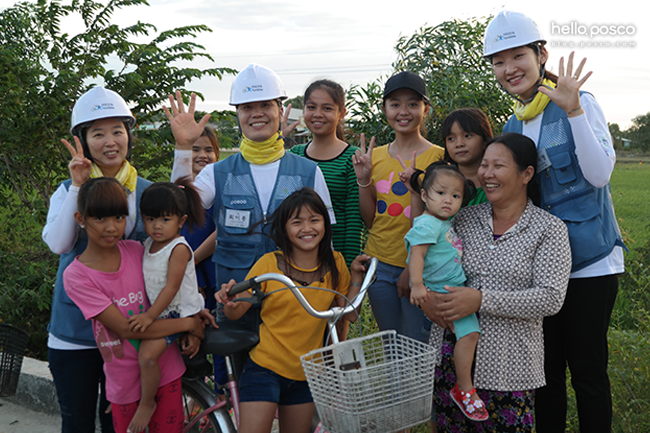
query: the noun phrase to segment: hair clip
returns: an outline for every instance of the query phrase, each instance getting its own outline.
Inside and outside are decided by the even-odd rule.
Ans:
[[[179,188],[183,189],[186,187],[183,185],[178,185]]]

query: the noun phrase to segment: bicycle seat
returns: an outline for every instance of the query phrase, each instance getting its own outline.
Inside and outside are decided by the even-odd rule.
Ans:
[[[252,348],[259,343],[259,334],[250,330],[240,328],[224,323],[219,323],[219,329],[209,328],[205,328],[205,337],[202,343],[202,349],[207,353],[226,356]]]

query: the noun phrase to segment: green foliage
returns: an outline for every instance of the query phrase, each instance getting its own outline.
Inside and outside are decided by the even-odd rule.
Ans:
[[[501,90],[492,70],[490,63],[482,57],[482,42],[485,29],[492,16],[480,19],[458,20],[446,21],[434,27],[424,27],[410,37],[400,37],[395,48],[398,54],[398,59],[393,65],[396,71],[408,70],[421,76],[427,84],[428,94],[435,111],[427,123],[429,141],[440,144],[442,121],[452,110],[465,107],[473,107],[481,109],[488,115],[497,133],[511,114],[511,98]]]
[[[287,107],[290,103],[292,106],[292,108],[301,109],[303,109],[304,103],[303,99],[304,97],[303,95],[299,95],[293,98],[290,98],[284,101],[284,107]]]
[[[7,229],[0,231],[0,266],[2,278],[0,278],[0,322],[11,324],[28,332],[28,355],[42,359],[46,357],[47,326],[58,257],[51,253],[40,239],[40,231],[41,227],[34,217],[24,212],[16,195],[6,194],[11,198],[0,212],[0,217],[3,227],[11,227],[11,231]],[[44,206],[42,200],[34,199],[35,207]]]
[[[609,334],[610,350],[610,357],[609,376],[611,381],[614,418],[612,432],[630,433],[650,431],[650,352],[647,348],[650,344],[650,334],[638,332],[611,330]]]
[[[626,262],[626,272],[621,275],[619,282],[619,292],[617,296],[615,307],[612,317],[612,325],[618,329],[625,330],[637,331],[645,335],[650,336],[650,271],[648,264],[650,261],[650,246],[642,248],[636,249],[637,257]]]
[[[622,138],[628,138],[622,132],[618,124],[616,123],[608,123],[608,126],[614,148],[617,150],[623,149]]]
[[[631,147],[646,151],[650,150],[650,112],[643,115],[639,115],[632,120],[633,124],[626,132],[627,137],[631,140]]]
[[[220,77],[235,70],[224,68],[199,69],[183,66],[187,62],[204,58],[212,60],[203,47],[190,40],[211,29],[202,25],[182,27],[158,33],[153,25],[139,22],[123,28],[111,23],[111,17],[116,10],[130,6],[147,5],[146,0],[112,0],[105,4],[92,0],[77,0],[65,5],[59,0],[20,3],[0,13],[0,75],[0,92],[3,96],[0,128],[3,132],[0,144],[2,151],[0,177],[2,183],[11,185],[31,214],[35,209],[29,199],[33,190],[46,204],[57,183],[67,177],[68,153],[59,140],[68,135],[71,110],[77,98],[97,82],[117,92],[127,101],[138,121],[138,125],[153,124],[161,115],[160,106],[175,89],[182,89],[194,79],[209,76]],[[153,167],[158,159],[170,153],[163,144],[171,141],[169,128],[155,129],[136,132],[137,142],[134,159],[136,167],[140,162]],[[73,17],[80,18],[86,28],[78,35],[68,35],[61,27],[63,21]],[[149,38],[149,42],[141,43],[132,42],[134,38],[142,39]],[[35,216],[42,223],[45,215],[38,211]]]
[[[358,143],[359,135],[364,133],[366,137],[366,144],[368,144],[371,137],[375,137],[377,145],[390,143],[394,138],[394,132],[388,123],[382,110],[383,89],[384,85],[379,80],[368,84],[364,87],[354,85],[347,91],[347,111],[349,118],[346,123],[347,131],[351,142]]]
[[[512,99],[501,90],[488,61],[483,58],[480,49],[485,28],[491,17],[479,19],[473,18],[465,21],[453,20],[444,22],[434,27],[424,27],[409,37],[401,36],[396,44],[397,60],[393,63],[394,73],[408,70],[421,76],[427,84],[428,95],[431,101],[432,110],[426,124],[426,138],[433,143],[441,144],[441,130],[444,119],[453,110],[466,107],[474,107],[483,110],[490,118],[495,134],[499,133],[511,114]],[[385,144],[393,140],[393,134],[383,115],[381,108],[384,80],[378,80],[363,87],[353,86],[348,92],[350,120],[347,125],[357,133],[363,132],[368,136],[375,136],[378,144]]]
[[[191,92],[186,88],[193,80],[205,77],[221,77],[237,71],[227,68],[198,69],[188,66],[193,60],[211,59],[202,46],[192,41],[198,34],[211,31],[204,25],[188,26],[160,32],[152,25],[140,22],[124,27],[112,24],[112,16],[118,9],[149,4],[144,0],[75,0],[65,3],[60,0],[41,0],[19,3],[0,12],[0,91],[2,95],[0,123],[0,198],[3,204],[0,210],[0,321],[20,326],[31,334],[28,346],[31,355],[42,358],[45,353],[50,304],[58,259],[40,239],[51,195],[59,182],[69,177],[67,165],[71,157],[59,139],[69,137],[70,116],[74,102],[96,82],[117,92],[126,100],[137,120],[132,161],[140,175],[153,181],[169,179],[173,139],[169,125],[161,109],[169,94],[180,88],[187,104]],[[221,146],[231,147],[237,136],[234,112],[211,112],[213,124],[217,125]],[[75,35],[68,34],[62,24],[74,19],[83,23],[83,30]]]

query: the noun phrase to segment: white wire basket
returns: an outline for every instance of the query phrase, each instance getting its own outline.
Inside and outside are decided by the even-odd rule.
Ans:
[[[309,352],[300,358],[322,424],[330,433],[345,433],[394,432],[429,421],[431,415],[435,353],[431,346],[398,334],[394,331],[385,331],[365,337],[353,339]]]

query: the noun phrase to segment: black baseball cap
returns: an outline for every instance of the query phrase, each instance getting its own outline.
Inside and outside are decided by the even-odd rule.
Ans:
[[[383,100],[385,101],[391,92],[399,89],[406,88],[414,91],[419,94],[426,103],[429,103],[429,99],[427,93],[426,85],[423,79],[416,74],[409,71],[403,71],[389,78],[385,85],[383,96]]]

